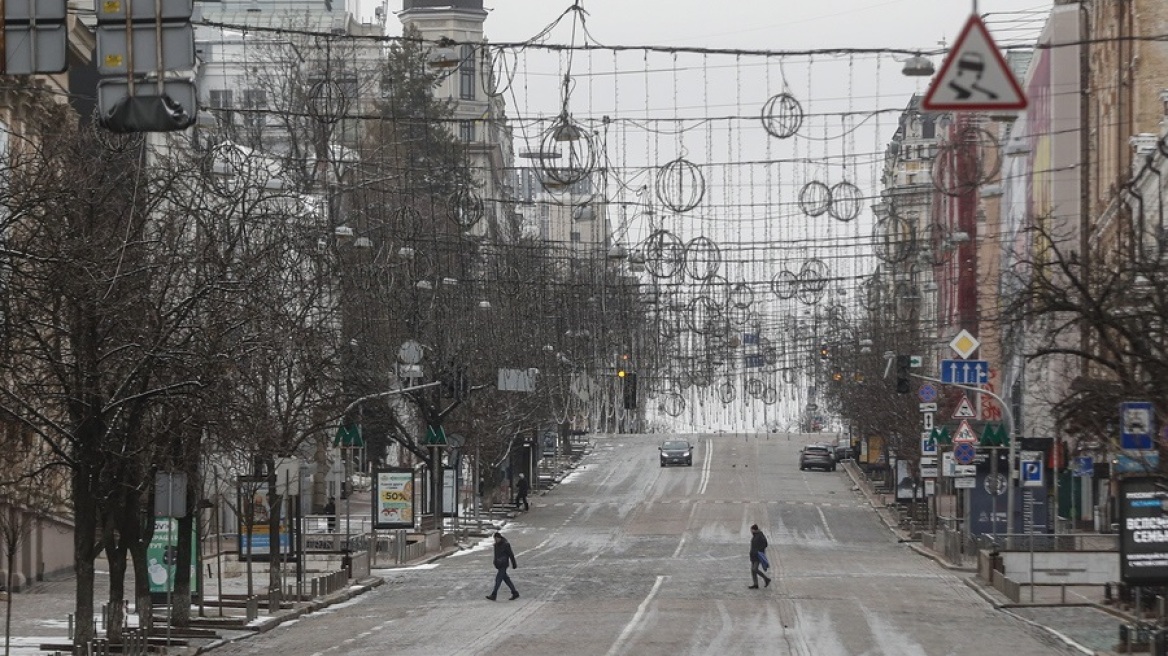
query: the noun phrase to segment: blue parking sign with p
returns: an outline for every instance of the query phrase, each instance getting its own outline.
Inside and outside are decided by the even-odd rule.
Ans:
[[[1028,460],[1021,462],[1021,473],[1022,483],[1024,487],[1033,487],[1042,485],[1043,473],[1043,464],[1041,460]]]

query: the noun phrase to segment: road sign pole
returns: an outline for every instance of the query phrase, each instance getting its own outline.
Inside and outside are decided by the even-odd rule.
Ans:
[[[1007,504],[1006,545],[1007,549],[1012,549],[1014,540],[1011,530],[1015,494],[1014,490],[1016,474],[1016,454],[1019,437],[1016,433],[1016,423],[1010,406],[998,395],[993,392],[977,387],[952,383],[948,384],[952,386],[988,396],[997,401],[1008,424],[1009,448],[1008,476],[1007,481]],[[916,374],[910,375],[927,381],[945,384],[939,379]],[[995,457],[992,462],[997,462]]]

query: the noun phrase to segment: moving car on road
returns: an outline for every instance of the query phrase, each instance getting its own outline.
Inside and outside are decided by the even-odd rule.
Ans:
[[[663,468],[668,464],[683,464],[687,466],[692,466],[693,462],[692,457],[692,447],[689,442],[682,440],[667,440],[659,447],[660,455],[660,464]]]
[[[826,445],[820,444],[811,444],[803,447],[800,453],[799,465],[801,471],[811,468],[822,469],[828,471],[836,471],[836,462],[832,448]]]

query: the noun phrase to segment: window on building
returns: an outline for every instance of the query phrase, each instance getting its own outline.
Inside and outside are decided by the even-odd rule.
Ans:
[[[243,91],[243,105],[242,109],[248,110],[243,115],[243,122],[250,127],[259,128],[264,126],[266,122],[266,111],[268,107],[266,92],[264,89],[247,89]]]
[[[229,89],[211,89],[209,99],[212,112],[222,124],[229,125],[233,123],[233,114],[234,104],[233,91]]]
[[[475,122],[468,120],[460,122],[460,131],[459,138],[465,143],[473,143],[476,139],[476,135]]]
[[[469,44],[464,44],[461,48],[461,55],[459,67],[460,91],[460,98],[466,100],[474,100],[476,95],[476,79],[475,50],[473,46]]]
[[[582,236],[580,232],[576,231],[572,231],[570,234],[570,241],[574,243],[578,243],[582,241]]]

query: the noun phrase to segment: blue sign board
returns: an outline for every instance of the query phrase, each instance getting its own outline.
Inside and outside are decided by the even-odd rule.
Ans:
[[[989,363],[985,360],[942,360],[940,370],[942,383],[947,384],[978,385],[988,384],[990,379]]]
[[[1091,477],[1094,475],[1093,466],[1093,458],[1088,456],[1074,458],[1073,471],[1075,476],[1084,477]]]
[[[1043,464],[1041,460],[1029,460],[1025,461],[1021,461],[1021,478],[1023,486],[1041,485],[1043,478]]]
[[[953,458],[956,463],[962,465],[968,465],[974,463],[977,454],[975,444],[968,442],[960,442],[953,445]]]
[[[925,383],[918,388],[918,399],[923,403],[928,403],[936,401],[938,395],[936,387],[929,383]]]
[[[747,368],[759,368],[763,367],[765,363],[765,357],[761,354],[750,354],[745,356],[744,361],[744,366]]]
[[[1120,404],[1120,445],[1122,450],[1154,450],[1153,439],[1155,432],[1155,416],[1151,402],[1125,402]]]
[[[1148,451],[1140,453],[1118,454],[1113,464],[1113,470],[1117,473],[1148,473],[1157,471],[1159,467],[1159,454],[1155,451]]]

